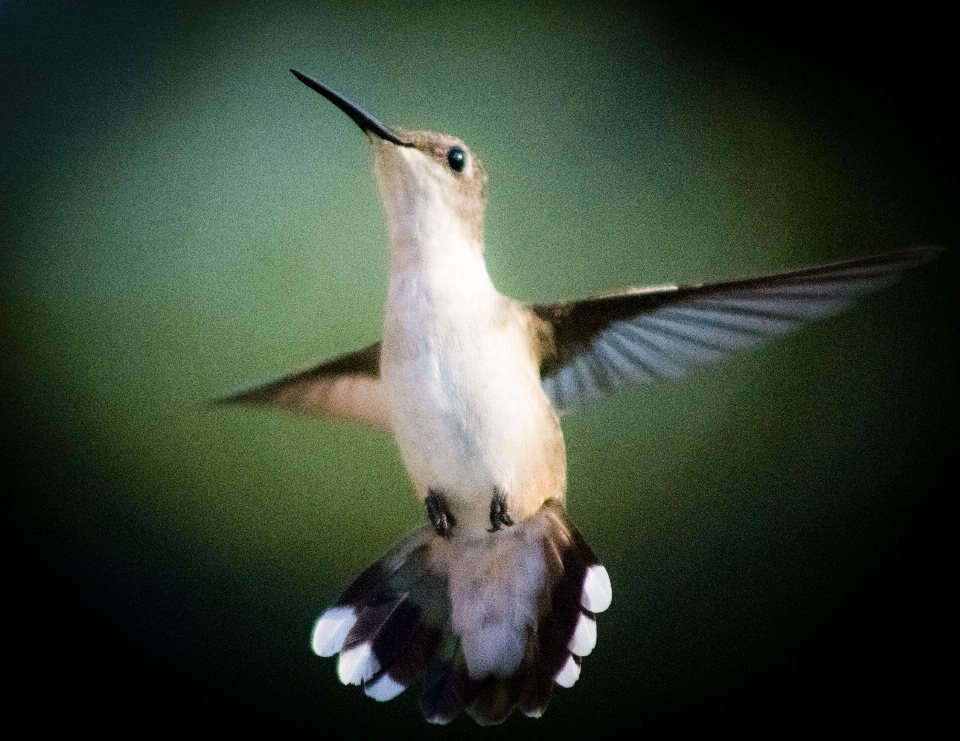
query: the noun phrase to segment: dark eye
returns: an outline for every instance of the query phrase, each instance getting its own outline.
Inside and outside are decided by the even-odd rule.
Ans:
[[[447,161],[450,168],[457,173],[462,172],[466,163],[466,153],[460,146],[452,146],[447,154]]]

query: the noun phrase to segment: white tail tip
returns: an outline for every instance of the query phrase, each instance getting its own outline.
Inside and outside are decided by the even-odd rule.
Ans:
[[[574,654],[581,657],[589,655],[595,646],[597,638],[597,630],[596,621],[587,615],[581,613],[578,620],[575,630],[568,644],[568,649]]]
[[[356,622],[357,616],[353,608],[348,606],[339,606],[331,608],[324,612],[316,622],[312,635],[312,649],[318,655],[324,657],[332,656],[340,651],[348,633]]]
[[[581,668],[572,655],[568,657],[566,662],[554,678],[555,683],[563,687],[568,688],[573,686],[579,677]]]
[[[587,610],[594,613],[602,612],[608,608],[612,600],[612,588],[608,573],[602,565],[596,564],[588,569],[585,576],[581,597],[581,605]]]
[[[380,669],[379,664],[373,654],[370,643],[362,643],[362,644],[341,652],[338,664],[338,675],[342,683],[346,685],[359,685],[370,678]]]
[[[385,674],[376,681],[365,686],[364,691],[366,695],[378,701],[387,701],[395,697],[404,691],[405,686],[392,679],[389,674]]]

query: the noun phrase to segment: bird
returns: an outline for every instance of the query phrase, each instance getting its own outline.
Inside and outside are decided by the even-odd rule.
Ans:
[[[515,711],[537,718],[546,710],[555,686],[572,687],[597,640],[597,618],[613,601],[610,576],[566,512],[566,459],[561,417],[628,386],[685,376],[695,365],[710,363],[848,307],[855,298],[891,283],[905,271],[935,258],[942,248],[924,246],[757,277],[702,284],[630,288],[598,297],[548,304],[525,304],[498,293],[487,272],[483,238],[488,179],[484,166],[463,141],[451,135],[388,126],[328,86],[294,69],[292,75],[340,109],[368,136],[389,236],[389,286],[381,341],[221,399],[227,403],[277,407],[327,419],[345,420],[392,431],[416,495],[425,503],[425,521],[352,582],[316,622],[310,639],[314,653],[326,658],[339,654],[337,673],[344,684],[362,686],[366,695],[383,702],[417,684],[421,711],[431,723],[448,723],[464,712],[481,725],[501,724]]]

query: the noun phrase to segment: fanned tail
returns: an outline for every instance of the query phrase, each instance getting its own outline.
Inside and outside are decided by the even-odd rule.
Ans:
[[[596,641],[596,614],[610,605],[611,591],[608,575],[556,499],[547,501],[536,515],[515,526],[480,538],[441,537],[429,525],[408,536],[382,559],[367,569],[317,621],[313,635],[313,650],[323,657],[339,653],[338,674],[345,684],[362,684],[366,694],[380,701],[390,700],[411,685],[422,683],[421,708],[428,721],[445,724],[464,711],[482,725],[502,723],[516,707],[527,716],[540,716],[548,706],[554,683],[569,688],[579,678],[581,659],[592,651]]]

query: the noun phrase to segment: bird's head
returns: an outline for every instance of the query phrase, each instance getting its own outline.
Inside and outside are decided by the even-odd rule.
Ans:
[[[482,252],[487,177],[482,165],[462,140],[449,135],[386,126],[366,111],[323,84],[295,70],[291,70],[299,80],[329,100],[352,119],[368,136],[375,150],[375,167],[394,249],[405,253],[404,258],[417,256],[444,260],[443,254],[430,254],[437,250],[454,251],[459,243],[468,251]]]

